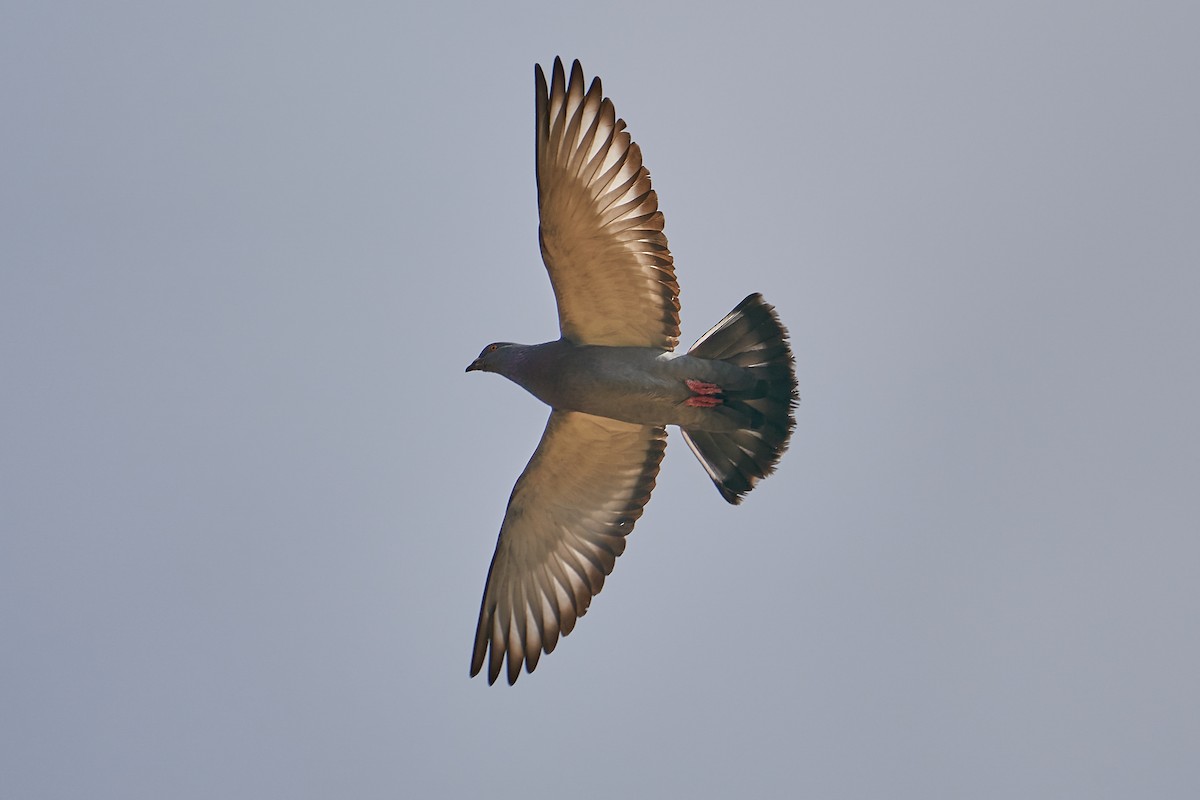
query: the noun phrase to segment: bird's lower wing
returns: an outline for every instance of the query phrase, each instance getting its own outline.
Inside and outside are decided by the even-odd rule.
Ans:
[[[552,652],[560,635],[567,635],[601,589],[653,489],[666,443],[666,428],[628,423],[578,412],[554,410],[539,445],[512,492],[487,580],[475,639],[471,675],[477,675],[487,660],[489,683],[495,683],[506,657],[508,683],[517,680],[522,664],[532,673],[542,652]]]

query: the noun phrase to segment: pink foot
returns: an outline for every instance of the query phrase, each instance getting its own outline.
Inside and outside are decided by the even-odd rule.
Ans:
[[[713,395],[718,394],[722,391],[719,385],[691,379],[688,379],[684,381],[690,391],[698,395]]]
[[[720,386],[712,383],[687,378],[685,385],[694,394],[683,402],[685,406],[699,408],[712,408],[723,403],[720,395],[722,391]]]

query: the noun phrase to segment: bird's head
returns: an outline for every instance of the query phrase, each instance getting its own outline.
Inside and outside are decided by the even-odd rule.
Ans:
[[[499,342],[490,344],[483,349],[478,357],[466,368],[466,372],[475,371],[493,372],[505,375],[509,375],[509,368],[519,359],[524,348],[520,345],[508,342]]]

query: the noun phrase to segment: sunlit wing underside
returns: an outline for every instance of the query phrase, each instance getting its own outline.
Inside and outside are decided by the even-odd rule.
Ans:
[[[581,413],[555,410],[551,415],[540,443],[512,492],[489,572],[475,638],[471,675],[477,675],[487,660],[489,684],[495,682],[507,658],[507,681],[514,683],[523,665],[532,673],[542,653],[552,652],[560,636],[569,634],[605,581],[652,492],[666,444],[666,428],[632,424]]]
[[[644,346],[675,349],[679,334],[678,285],[663,229],[663,218],[639,149],[616,116],[612,102],[603,96],[600,78],[595,78],[585,93],[581,65],[575,60],[568,81],[560,59],[555,59],[549,88],[540,65],[536,67],[537,172],[541,252],[555,290],[562,336],[577,343],[620,346]]]

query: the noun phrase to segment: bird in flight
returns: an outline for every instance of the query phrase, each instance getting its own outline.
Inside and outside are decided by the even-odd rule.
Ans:
[[[540,250],[556,296],[561,336],[537,345],[490,343],[466,370],[498,373],[523,387],[552,408],[541,442],[512,490],[484,589],[470,671],[475,677],[487,662],[488,684],[494,683],[506,664],[510,685],[570,633],[604,583],[652,492],[666,444],[666,426],[675,424],[724,499],[734,505],[779,463],[795,424],[796,380],[787,334],[771,305],[752,293],[684,353],[674,353],[680,331],[678,289],[658,202],[639,149],[595,77],[587,88],[578,60],[567,74],[556,57],[548,84],[541,66],[535,66],[536,152]]]

